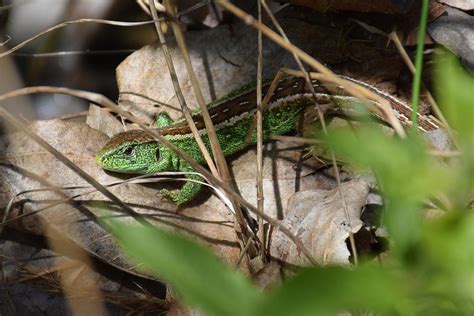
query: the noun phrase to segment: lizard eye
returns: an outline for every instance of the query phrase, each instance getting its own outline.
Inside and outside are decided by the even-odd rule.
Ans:
[[[127,156],[131,156],[133,154],[134,150],[134,148],[132,147],[128,147],[124,150],[123,154]]]
[[[158,148],[156,151],[156,161],[159,161],[160,159],[160,151]]]

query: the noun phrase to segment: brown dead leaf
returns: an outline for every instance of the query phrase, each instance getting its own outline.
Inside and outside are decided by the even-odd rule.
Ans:
[[[294,194],[288,204],[288,210],[282,223],[290,229],[305,245],[311,252],[316,261],[322,265],[333,264],[348,264],[350,254],[345,242],[350,232],[355,233],[363,226],[359,218],[362,208],[365,203],[369,190],[366,183],[358,181],[351,181],[340,184],[347,205],[349,218],[346,216],[339,190],[321,190],[305,191]],[[306,258],[285,235],[277,231],[272,235],[271,246],[271,255],[288,263],[299,265],[308,263]]]
[[[105,109],[93,104],[90,104],[88,114],[86,120],[86,124],[92,128],[105,134],[110,137],[116,134],[124,131],[124,126],[110,112]]]

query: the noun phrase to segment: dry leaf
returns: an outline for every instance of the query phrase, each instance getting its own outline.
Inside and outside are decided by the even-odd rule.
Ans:
[[[92,128],[105,134],[110,137],[116,134],[124,131],[124,127],[117,118],[113,116],[110,112],[105,109],[93,104],[90,104],[88,114],[86,120],[86,124]]]
[[[349,218],[345,213],[339,189],[329,190],[319,190],[299,192],[292,197],[288,204],[288,211],[282,224],[289,228],[299,238],[310,251],[316,261],[322,265],[333,264],[348,264],[350,254],[345,242],[350,232],[355,233],[363,226],[359,218],[363,206],[368,195],[369,189],[366,183],[358,181],[349,181],[341,184],[341,188],[347,207]],[[308,264],[307,257],[282,233],[278,230],[271,238],[271,255],[286,262],[297,265]]]
[[[474,2],[471,0],[438,0],[438,2],[444,3],[452,7],[467,11],[470,10],[474,10]]]

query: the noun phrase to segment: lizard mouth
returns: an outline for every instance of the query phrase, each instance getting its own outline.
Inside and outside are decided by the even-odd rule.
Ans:
[[[105,167],[103,161],[103,154],[101,150],[100,152],[96,154],[95,159],[97,165],[102,168],[105,169]]]
[[[96,163],[100,168],[108,171],[112,171],[116,172],[120,170],[117,168],[115,168],[108,163],[107,164],[107,159],[99,153],[99,154],[96,155],[95,159]]]

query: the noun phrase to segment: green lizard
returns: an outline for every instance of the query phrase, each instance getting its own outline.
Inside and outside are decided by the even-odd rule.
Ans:
[[[141,130],[131,130],[114,135],[96,156],[97,164],[104,169],[112,171],[126,173],[149,174],[166,171],[174,171],[191,172],[187,177],[190,181],[186,182],[180,190],[176,192],[165,190],[159,191],[162,195],[177,204],[182,204],[195,198],[202,185],[193,180],[202,181],[201,176],[191,173],[195,170],[185,161],[145,132]],[[224,98],[221,102],[214,102],[209,108],[209,113],[214,124],[218,140],[225,156],[231,155],[256,143],[256,130],[253,133],[249,143],[245,142],[245,137],[252,124],[256,106],[256,93],[254,88],[250,87],[246,89],[239,89],[239,93],[231,93],[231,97]],[[296,128],[300,115],[304,109],[314,103],[314,98],[301,78],[286,77],[279,82],[271,99],[263,120],[263,137],[265,141],[273,135],[285,134]],[[162,112],[157,115],[156,124],[159,129],[159,133],[199,163],[204,163],[204,158],[185,120],[174,122],[166,113]],[[315,95],[318,103],[354,103],[357,99],[344,95],[331,95],[319,92]],[[206,147],[210,151],[210,145],[201,113],[194,113],[193,119]],[[410,108],[397,99],[383,93],[386,97],[393,98],[392,105],[397,111],[398,117],[408,119],[411,112]],[[427,118],[420,117],[420,128],[433,129],[437,127],[434,123]],[[263,93],[270,88],[268,84],[264,86]]]

